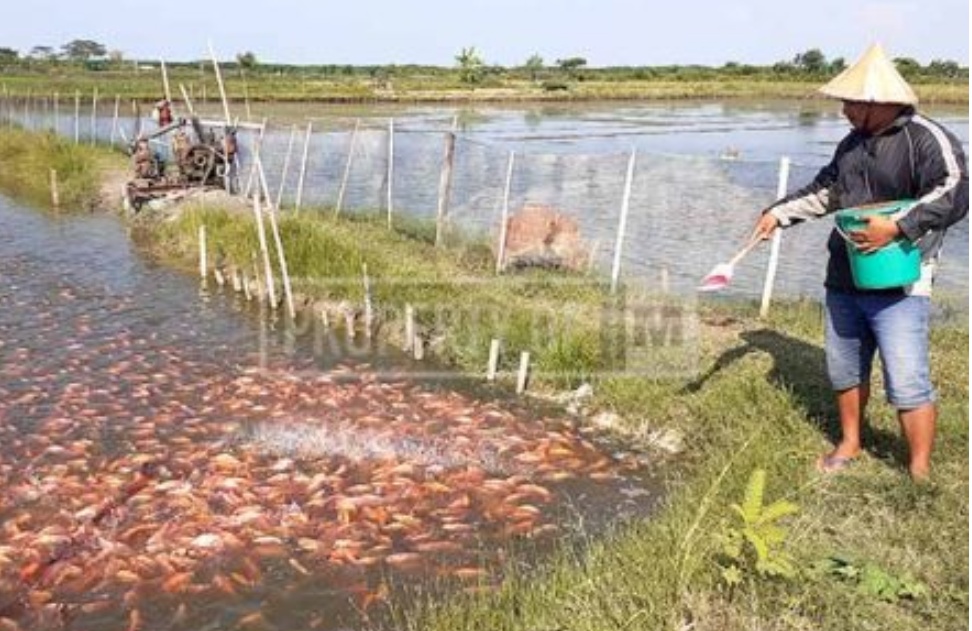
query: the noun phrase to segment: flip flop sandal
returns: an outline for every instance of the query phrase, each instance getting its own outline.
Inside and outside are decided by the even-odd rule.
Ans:
[[[830,454],[822,457],[816,462],[816,467],[819,472],[825,474],[832,474],[837,473],[845,469],[853,463],[857,459],[854,457],[847,457]]]

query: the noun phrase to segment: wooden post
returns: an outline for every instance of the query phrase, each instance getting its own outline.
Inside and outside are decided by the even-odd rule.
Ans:
[[[339,215],[342,209],[346,189],[350,174],[356,139],[360,124],[360,118],[355,123],[352,133],[345,167],[336,202],[334,214],[335,216]]]
[[[291,132],[289,139],[281,174],[275,206],[279,210],[282,206],[282,197],[285,187],[293,149],[297,133],[297,129],[296,125],[292,125]]]
[[[276,298],[271,265],[263,221],[263,215],[258,195],[253,197],[253,210],[255,217],[259,243],[264,263],[264,269],[267,283],[268,297],[272,308],[276,308]]]
[[[114,144],[116,135],[118,130],[118,123],[120,104],[120,95],[116,94],[116,99],[115,99],[112,123],[110,139],[110,144]]]
[[[509,216],[509,205],[511,190],[512,179],[514,168],[515,152],[511,150],[508,155],[508,161],[506,179],[504,189],[500,232],[497,252],[496,271],[497,275],[503,272],[505,264],[505,256]]]
[[[199,268],[200,278],[205,281],[207,274],[207,258],[206,235],[205,225],[200,225],[198,230],[199,240]]]
[[[416,332],[413,336],[412,348],[413,352],[413,356],[415,360],[422,360],[424,357],[424,341],[418,333]]]
[[[97,114],[98,92],[97,87],[93,88],[92,105],[92,109],[90,123],[91,136],[90,141],[90,145],[95,145],[97,140]]]
[[[772,238],[770,256],[763,289],[759,317],[764,320],[768,315],[778,263],[781,241],[782,230],[778,228]],[[778,179],[777,199],[783,198],[786,194],[788,183],[790,160],[785,156],[780,159],[780,167]]]
[[[486,379],[490,382],[494,381],[497,373],[497,369],[500,346],[500,341],[495,338],[491,340],[489,354]]]
[[[521,394],[524,393],[526,389],[528,372],[529,367],[530,353],[524,350],[521,354],[516,387],[517,394]]]
[[[80,130],[80,91],[76,89],[75,96],[75,107],[74,130],[74,144],[79,144]]]
[[[386,196],[387,224],[388,228],[392,229],[393,203],[393,176],[394,154],[394,119],[390,118],[388,128],[388,148],[386,181]]]
[[[51,198],[52,204],[54,208],[59,208],[60,203],[57,172],[53,167],[50,171],[50,178]]]
[[[456,137],[455,131],[451,130],[446,135],[442,168],[440,172],[436,223],[435,246],[440,248],[444,234],[444,225],[448,212],[449,197],[451,193],[452,173],[453,168]]]
[[[303,150],[302,159],[299,173],[295,204],[295,213],[299,212],[302,202],[302,198],[305,180],[310,145],[312,134],[312,121],[309,121],[306,129]]]
[[[623,245],[630,202],[630,197],[636,157],[636,149],[632,149],[629,159],[627,169],[621,210],[615,247],[611,279],[611,293],[615,293],[617,289],[620,274]]]

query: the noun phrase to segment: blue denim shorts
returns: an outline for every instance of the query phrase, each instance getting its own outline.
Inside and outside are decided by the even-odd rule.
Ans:
[[[875,353],[880,352],[888,401],[894,408],[905,410],[921,407],[935,400],[935,392],[931,383],[929,365],[929,337],[930,299],[925,296],[851,294],[828,290],[826,296],[826,353],[828,373],[834,391],[841,391],[869,382]]]

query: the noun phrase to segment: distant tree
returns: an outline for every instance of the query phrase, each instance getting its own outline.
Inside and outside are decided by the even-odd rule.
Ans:
[[[7,65],[19,61],[19,52],[15,49],[7,47],[0,47],[0,64]]]
[[[846,69],[846,63],[845,58],[839,57],[832,60],[829,64],[829,72],[836,75]]]
[[[484,63],[481,57],[474,47],[470,47],[461,49],[460,54],[456,55],[455,59],[460,70],[460,80],[464,83],[472,85],[479,83],[482,79],[484,70]]]
[[[245,52],[237,54],[236,59],[240,67],[247,70],[252,70],[256,68],[258,64],[257,56],[252,51],[245,51]]]
[[[57,53],[52,46],[39,45],[32,48],[29,54],[31,58],[44,61],[54,61],[57,57]]]
[[[573,57],[565,59],[558,59],[556,62],[559,67],[571,78],[577,78],[580,69],[587,64],[587,60],[582,57]]]
[[[933,60],[927,67],[928,73],[934,76],[952,79],[957,78],[961,75],[961,69],[958,63],[954,61],[938,60]]]
[[[73,61],[86,62],[94,58],[104,57],[108,51],[105,46],[97,42],[90,40],[74,40],[62,46],[62,53],[69,59]]]
[[[913,78],[922,73],[922,67],[920,63],[911,58],[905,58],[895,58],[893,62],[898,71],[906,78]]]
[[[524,68],[529,72],[531,81],[537,81],[539,73],[541,72],[544,66],[544,60],[539,54],[534,54],[528,58],[524,64]]]
[[[804,72],[812,74],[816,74],[824,72],[827,68],[826,58],[820,50],[815,48],[802,53],[797,54],[794,59],[793,64]]]

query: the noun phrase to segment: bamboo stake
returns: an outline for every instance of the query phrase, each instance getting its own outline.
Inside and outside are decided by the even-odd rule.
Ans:
[[[92,109],[90,123],[90,132],[91,130],[90,144],[95,146],[97,138],[97,114],[98,92],[97,87],[93,88]]]
[[[75,96],[75,107],[74,130],[74,144],[79,144],[80,130],[80,91],[76,89]]]
[[[116,94],[116,99],[115,99],[110,140],[110,144],[114,144],[118,129],[118,122],[120,106],[120,95]]]
[[[199,246],[199,268],[200,278],[204,281],[206,280],[207,272],[207,257],[206,234],[206,230],[205,225],[200,225],[198,230]]]
[[[263,215],[260,203],[259,196],[254,196],[253,201],[253,210],[255,217],[259,243],[261,252],[264,262],[264,270],[267,283],[268,298],[273,309],[276,307],[276,298],[273,278],[265,231],[263,221]]]
[[[615,246],[611,280],[611,293],[615,293],[617,289],[620,273],[623,245],[630,202],[631,190],[636,157],[636,149],[632,149],[629,159],[628,164],[624,188],[622,204]]]
[[[405,308],[405,341],[403,350],[408,351],[413,349],[415,338],[415,316],[414,307],[408,303]]]
[[[777,229],[772,238],[770,256],[763,289],[759,317],[764,320],[768,315],[778,264],[781,242],[781,236],[782,230]],[[778,178],[777,199],[781,199],[786,195],[790,165],[790,159],[785,156],[781,158]]]
[[[514,168],[515,152],[510,150],[508,157],[507,174],[504,189],[500,233],[497,253],[496,270],[496,274],[502,273],[505,263],[505,255],[508,227],[509,207],[512,179]]]
[[[250,168],[244,190],[244,197],[250,196],[253,183],[255,178],[257,178],[256,159],[260,154],[261,148],[267,125],[267,120],[265,117],[262,122],[258,136],[254,144],[253,157],[251,160]]]
[[[163,83],[164,95],[165,99],[172,105],[172,96],[167,70],[166,64],[164,59],[160,59],[160,64]]]
[[[435,246],[439,247],[442,243],[444,228],[444,224],[448,211],[449,198],[451,193],[452,170],[453,168],[456,137],[455,131],[449,131],[446,135],[443,162],[440,174],[438,197],[436,225]]]
[[[306,129],[301,163],[298,180],[295,204],[295,213],[299,212],[302,202],[302,198],[305,180],[312,130],[313,122],[309,121]]]
[[[365,334],[368,339],[372,338],[373,315],[373,308],[371,294],[371,286],[366,263],[362,263],[362,268],[364,295],[364,314]]]
[[[500,346],[500,341],[495,338],[491,340],[489,354],[486,379],[490,382],[494,381],[496,377]]]
[[[282,208],[282,199],[291,160],[291,157],[297,133],[297,125],[292,126],[281,174],[276,200],[276,208]]]
[[[222,102],[223,106],[226,124],[230,125],[232,121],[225,89],[220,69],[211,41],[209,43],[209,51],[211,55]]]
[[[187,110],[191,116],[195,116],[195,112],[189,93],[188,94],[184,85],[180,84],[179,86],[181,94],[186,105]]]
[[[394,118],[389,119],[388,136],[387,178],[386,193],[387,223],[389,229],[392,229],[393,203],[393,176],[394,154]]]
[[[529,352],[525,351],[521,353],[516,388],[517,394],[523,394],[526,389],[529,366],[530,354]]]
[[[276,218],[276,213],[272,208],[268,214],[277,252],[279,266],[281,270],[283,281],[284,292],[290,318],[295,320],[296,314],[288,268]]]
[[[51,199],[54,208],[59,208],[60,204],[57,171],[53,167],[50,171],[50,177]]]
[[[342,208],[350,173],[353,157],[356,139],[360,124],[360,119],[355,121],[355,125],[352,132],[348,154],[342,179],[339,189],[334,214],[336,216],[340,214]]]

